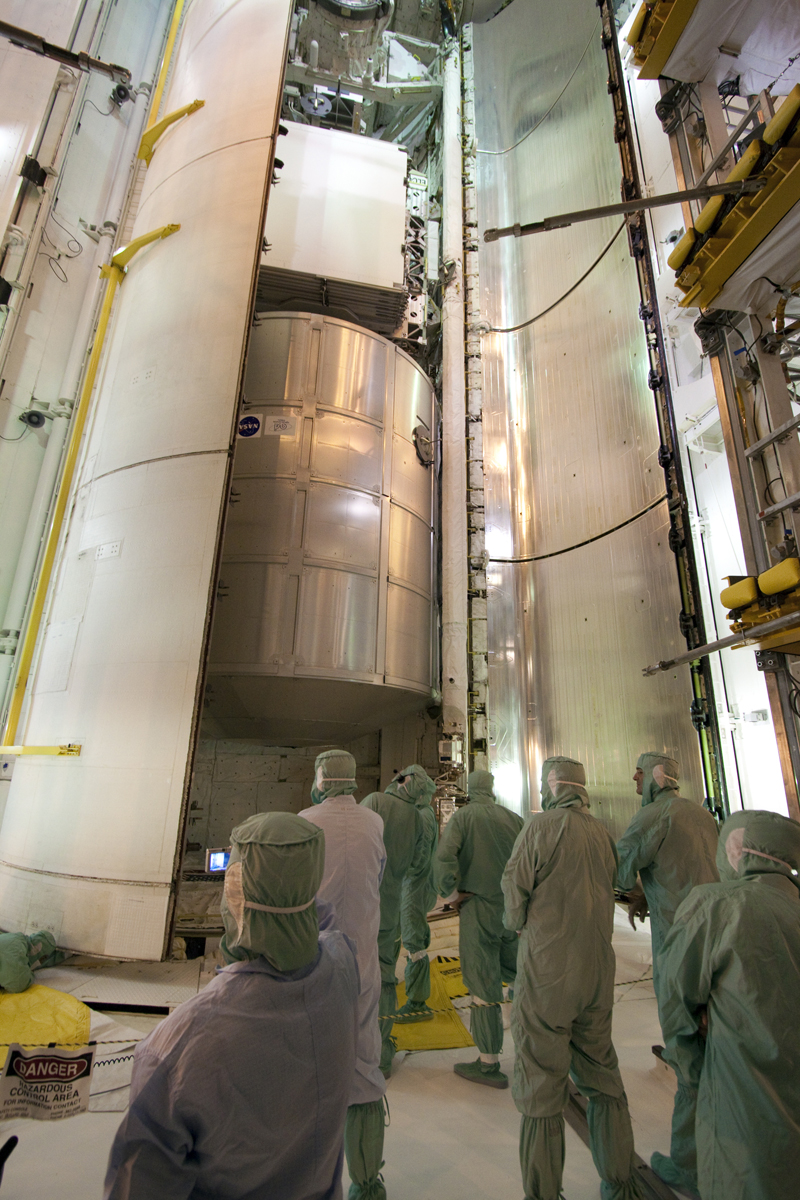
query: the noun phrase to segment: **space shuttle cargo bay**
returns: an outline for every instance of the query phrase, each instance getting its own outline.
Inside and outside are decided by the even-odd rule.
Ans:
[[[36,647],[10,746],[19,749],[0,834],[0,925],[57,928],[64,946],[123,958],[168,955],[180,872],[225,837],[225,828],[262,807],[300,810],[307,798],[314,748],[340,741],[354,748],[365,793],[415,758],[437,772],[442,741],[489,767],[502,802],[525,814],[538,805],[536,779],[541,760],[562,750],[586,761],[596,812],[619,833],[637,804],[628,784],[637,754],[652,744],[681,759],[686,792],[719,812],[760,802],[785,811],[794,771],[791,660],[766,677],[747,649],[704,655],[645,677],[641,670],[728,632],[716,588],[723,571],[756,576],[778,529],[746,514],[739,483],[746,446],[737,444],[736,392],[706,391],[741,364],[736,334],[725,351],[689,361],[692,314],[675,316],[663,248],[681,209],[625,223],[615,217],[536,236],[485,244],[485,229],[615,201],[623,187],[676,190],[687,178],[692,141],[685,93],[678,134],[651,127],[661,84],[633,80],[631,110],[607,87],[618,62],[609,13],[581,0],[553,9],[517,0],[495,15],[476,7],[456,38],[429,5],[333,13],[315,3],[187,4],[159,114],[179,114],[155,145],[149,168],[132,158],[135,128],[120,127],[114,152],[132,166],[119,228],[85,220],[87,174],[59,182],[59,217],[82,244],[94,229],[98,264],[135,236],[180,225],[168,238],[143,249],[122,277],[49,589],[13,564],[35,561],[48,505],[38,495],[39,533],[22,503],[58,464],[56,434],[73,420],[97,309],[95,281],[60,283],[83,314],[76,333],[59,295],[58,338],[46,339],[48,260],[27,254],[20,233],[5,248],[16,271],[3,342],[7,438],[17,437],[20,412],[45,413],[45,427],[1,448],[21,485],[3,495],[9,547],[2,602],[13,592],[2,664],[12,671],[26,639]],[[53,183],[19,185],[15,230],[34,212],[31,247],[53,200]],[[148,2],[128,7],[126,20],[160,21],[141,68],[159,59],[172,8]],[[124,32],[108,15],[106,56],[124,59]],[[778,362],[747,335],[748,370]],[[745,528],[744,557],[718,530]],[[236,54],[237,70],[223,83],[219,54]],[[40,592],[44,618],[32,636],[29,615]],[[72,743],[73,755],[28,753]],[[143,128],[148,92],[133,101]]]
[[[618,838],[640,805],[630,776],[642,750],[664,751],[679,760],[681,792],[716,816],[755,807],[800,817],[800,400],[800,25],[789,4],[615,0],[388,0],[4,0],[2,15],[112,72],[55,62],[0,40],[0,91],[9,153],[0,156],[0,750],[0,929],[49,932],[73,958],[41,980],[92,1005],[92,1040],[109,1004],[138,1010],[122,1033],[131,1041],[207,985],[219,963],[221,876],[207,871],[206,855],[252,814],[306,809],[318,751],[342,745],[356,757],[359,800],[415,761],[438,779],[443,816],[463,800],[466,770],[490,769],[499,803],[525,816],[537,812],[542,761],[561,753],[585,762],[591,812]],[[476,1092],[452,1074],[457,1049],[408,1054],[394,1071],[384,1174],[389,1195],[488,1200],[517,1186],[518,1115],[508,1092]],[[673,1075],[650,1051],[659,1036],[648,936],[616,911],[614,1033],[640,1155],[668,1145]],[[97,1195],[128,1083],[116,1101],[73,1122],[26,1124],[3,1185],[35,1200],[53,1195],[50,1162],[58,1160],[60,1195]],[[586,1200],[598,1194],[591,1154],[568,1127],[565,1194]],[[431,921],[431,955],[460,953],[458,919],[440,911]],[[501,1069],[511,1074],[511,1036],[500,1050]]]

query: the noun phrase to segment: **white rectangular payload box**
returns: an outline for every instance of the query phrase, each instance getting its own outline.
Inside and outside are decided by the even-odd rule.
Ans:
[[[262,257],[262,267],[386,289],[403,289],[407,154],[396,145],[344,132],[292,123],[275,150],[283,165],[276,174],[280,184],[271,193],[265,231],[270,248]]]

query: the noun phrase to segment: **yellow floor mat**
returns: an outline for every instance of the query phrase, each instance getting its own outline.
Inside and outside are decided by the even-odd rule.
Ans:
[[[458,959],[431,960],[431,994],[428,1004],[437,1014],[433,1020],[410,1024],[394,1024],[392,1030],[398,1050],[413,1051],[460,1048],[473,1046],[474,1042],[451,1002],[451,996],[458,996],[466,994],[460,974],[460,964]],[[398,986],[398,1008],[406,1002],[405,987],[401,982]],[[451,969],[455,963],[457,970],[457,983]],[[456,991],[449,991],[453,987],[461,987]]]
[[[441,955],[437,958],[438,969],[447,991],[448,996],[452,999],[468,995],[468,990],[463,981],[459,957],[448,957]]]
[[[47,1046],[52,1043],[64,1046],[81,1046],[88,1041],[90,1032],[91,1010],[74,996],[34,983],[22,993],[5,993],[0,995],[0,1061],[5,1061],[10,1043],[19,1043],[25,1046]]]

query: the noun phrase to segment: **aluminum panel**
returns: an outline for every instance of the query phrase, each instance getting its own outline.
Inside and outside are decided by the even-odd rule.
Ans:
[[[377,581],[373,578],[325,568],[304,567],[301,582],[297,630],[296,650],[298,666],[325,668],[332,671],[375,672],[377,613]]]
[[[635,269],[620,222],[608,220],[480,246],[481,318],[495,330],[527,323],[516,333],[490,332],[481,339],[490,674],[489,697],[491,756],[498,796],[522,812],[538,805],[538,768],[547,753],[567,753],[585,761],[596,812],[619,833],[638,804],[630,778],[636,758],[643,749],[668,748],[680,757],[689,795],[701,795],[697,741],[688,716],[691,691],[685,670],[656,681],[641,676],[643,663],[682,647],[677,618],[681,605],[667,532],[654,403],[647,387],[647,361]],[[569,0],[555,8],[541,0],[520,0],[474,30],[478,164],[478,210],[481,230],[618,200],[620,172],[597,10],[583,0]]]
[[[521,239],[507,239],[481,247],[482,317],[493,327],[509,328],[540,314],[540,319],[516,334],[491,334],[484,337],[484,435],[487,448],[487,538],[503,544],[490,552],[511,557],[555,552],[612,528],[658,498],[664,485],[655,457],[658,439],[654,407],[646,385],[648,366],[643,330],[638,318],[639,293],[624,230],[580,286],[559,303],[609,244],[622,222],[611,218]],[[479,219],[481,227],[536,219],[566,210],[613,202],[619,199],[620,161],[612,135],[613,111],[607,99],[605,55],[600,44],[598,13],[578,0],[571,0],[568,15],[531,0],[512,17],[506,13],[476,30],[476,79],[479,156]],[[516,41],[524,13],[536,12],[537,39]],[[538,81],[530,93],[519,81]],[[510,59],[510,66],[497,75],[499,64]],[[491,104],[483,98],[491,86]]]
[[[291,654],[294,628],[296,589],[291,587],[291,579],[284,564],[257,562],[226,562],[221,570],[211,663],[271,666],[279,655]]]
[[[231,490],[231,499],[226,530],[226,558],[264,556],[285,556],[288,552],[296,494],[294,480],[262,478],[238,478]]]
[[[362,421],[321,411],[316,417],[311,457],[311,478],[323,477],[380,494],[383,453],[383,434],[381,429]]]
[[[322,358],[318,399],[320,403],[346,409],[377,421],[383,422],[386,396],[387,343],[354,327],[326,322]]]
[[[239,434],[236,439],[234,472],[237,478],[249,475],[296,476],[302,433],[302,417],[300,409],[287,406],[276,407],[249,403],[244,415],[261,417],[261,428],[256,436],[243,436]],[[284,427],[278,434],[272,430],[276,420]]]
[[[412,444],[395,434],[392,444],[392,497],[398,503],[410,509],[428,523],[430,523],[432,498],[432,468],[426,468],[420,461]]]
[[[387,602],[386,669],[387,681],[401,681],[414,684],[425,690],[430,689],[431,669],[431,602],[408,589],[389,583]]]
[[[346,565],[359,566],[371,571],[377,571],[381,531],[380,527],[381,509],[380,497],[367,495],[361,492],[324,484],[311,484],[309,488],[304,543],[304,558],[309,559],[330,559]]]
[[[395,362],[394,432],[411,442],[414,428],[421,423],[432,429],[432,403],[433,393],[428,379],[416,364],[403,354],[398,353]]]
[[[404,509],[392,504],[390,514],[389,551],[389,576],[391,580],[409,584],[430,597],[432,537],[430,526]]]
[[[249,346],[245,387],[245,395],[249,403],[291,401],[301,399],[304,391],[309,321],[294,316],[285,318],[276,316],[267,321],[257,323]]]

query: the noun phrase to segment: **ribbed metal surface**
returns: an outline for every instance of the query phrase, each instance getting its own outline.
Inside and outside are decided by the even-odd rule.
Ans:
[[[405,288],[391,289],[339,280],[277,268],[261,267],[258,280],[256,306],[258,312],[295,308],[331,308],[338,315],[350,317],[366,328],[388,335],[393,333],[401,323],[408,299],[408,292]]]
[[[640,675],[648,656],[682,649],[677,622],[680,601],[667,531],[654,404],[646,382],[647,365],[636,278],[624,231],[612,242],[620,223],[610,220],[481,246],[482,318],[498,329],[537,319],[515,334],[490,333],[483,338],[485,483],[489,600],[491,754],[499,791],[510,805],[538,805],[538,766],[549,753],[566,753],[585,761],[597,812],[620,832],[638,803],[630,779],[637,755],[646,748],[669,748],[682,761],[688,794],[701,795],[697,742],[688,716],[689,676],[679,670],[654,686]],[[478,197],[481,228],[527,221],[619,199],[620,172],[597,9],[586,0],[569,0],[555,8],[538,0],[520,0],[474,32],[478,137]]]
[[[432,471],[421,463],[413,444],[414,428],[432,425],[432,389],[422,371],[399,348],[356,326],[317,315],[265,315],[253,332],[246,384],[247,401],[238,439],[210,661],[207,719],[219,736],[260,738],[291,744],[332,739],[347,740],[422,705],[431,688],[432,598]]]

